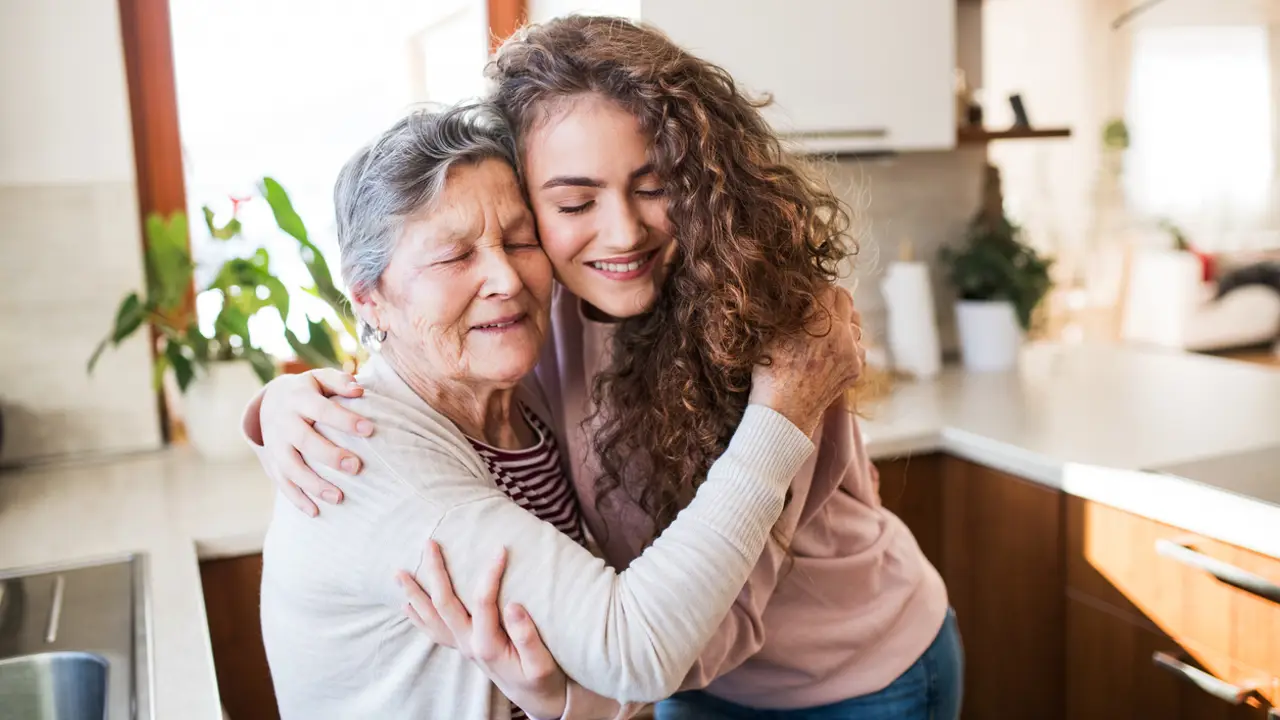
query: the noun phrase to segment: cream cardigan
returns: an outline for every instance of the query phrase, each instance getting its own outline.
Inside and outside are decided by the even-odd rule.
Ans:
[[[418,397],[382,358],[373,358],[358,375],[365,395],[342,403],[376,423],[375,435],[366,439],[323,429],[331,440],[363,457],[366,469],[357,477],[319,471],[344,489],[345,501],[313,519],[278,501],[265,544],[261,610],[264,638],[280,709],[285,720],[416,718],[507,720],[510,706],[480,669],[452,649],[435,646],[403,617],[404,595],[393,579],[396,570],[418,571],[425,542],[431,537],[441,545],[460,598],[470,603],[480,575],[501,545],[510,552],[500,600],[525,605],[551,652],[571,680],[602,695],[624,702],[652,702],[666,697],[678,687],[738,595],[757,560],[782,509],[788,484],[815,448],[807,436],[778,413],[761,406],[749,406],[726,452],[711,468],[696,497],[659,538],[623,572],[617,572],[549,524],[524,511],[499,490],[460,429]],[[535,385],[520,388],[519,398],[544,417],[550,417]],[[566,717],[589,718],[600,711],[575,704],[572,689]]]

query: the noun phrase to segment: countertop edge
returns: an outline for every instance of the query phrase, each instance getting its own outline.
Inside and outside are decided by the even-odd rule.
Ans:
[[[1280,558],[1280,508],[1265,501],[1240,495],[1176,476],[1134,469],[1113,468],[1062,461],[954,428],[945,428],[936,433],[923,433],[887,441],[872,441],[867,444],[868,456],[875,462],[913,455],[941,452],[1008,473],[1077,497],[1114,507],[1151,520],[1180,528],[1271,557]]]
[[[1067,462],[1063,469],[1062,489],[1071,495],[1103,504],[1158,522],[1173,526],[1271,557],[1280,558],[1280,507],[1179,477],[1141,471],[1123,470]]]

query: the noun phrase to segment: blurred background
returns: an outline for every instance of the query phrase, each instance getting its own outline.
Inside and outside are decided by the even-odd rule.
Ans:
[[[872,378],[863,423],[886,503],[906,520],[948,582],[971,655],[966,718],[1263,718],[1280,699],[1280,111],[1280,0],[364,0],[0,0],[0,643],[0,705],[6,697],[5,659],[33,652],[16,641],[15,579],[123,554],[139,571],[115,622],[138,625],[122,651],[71,638],[42,649],[91,650],[131,666],[104,695],[150,698],[143,709],[160,718],[275,717],[257,626],[257,572],[273,491],[240,435],[239,415],[249,397],[273,375],[319,367],[355,368],[362,357],[337,271],[331,191],[338,169],[353,152],[417,103],[450,103],[484,94],[483,69],[495,47],[520,25],[574,13],[616,14],[654,25],[692,51],[727,68],[746,90],[775,97],[766,114],[791,150],[825,175],[853,210],[860,251],[844,272],[864,317]],[[142,597],[154,604],[149,623],[130,614]]]

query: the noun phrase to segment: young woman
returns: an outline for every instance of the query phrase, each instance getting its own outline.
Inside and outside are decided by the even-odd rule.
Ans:
[[[752,366],[765,357],[770,342],[801,332],[815,297],[835,280],[837,265],[849,252],[846,214],[831,192],[788,158],[753,104],[723,70],[676,47],[660,33],[614,18],[572,17],[525,29],[503,46],[493,64],[494,100],[517,132],[525,183],[541,239],[560,285],[552,306],[552,340],[538,370],[572,465],[572,477],[588,528],[612,566],[624,570],[690,500],[713,460],[721,454],[745,410]],[[877,478],[852,414],[839,407],[827,412],[814,437],[818,450],[791,482],[786,510],[736,602],[683,681],[684,691],[659,705],[658,718],[748,718],[769,709],[769,717],[842,718],[957,718],[964,661],[943,583],[903,523],[880,505]],[[267,469],[298,506],[317,512],[302,490],[333,503],[342,495],[306,465],[358,466],[359,459],[330,445],[312,429],[315,422],[357,432],[359,420],[321,395],[353,393],[346,377],[304,376],[275,380],[247,411],[247,431],[257,440],[260,419]]]

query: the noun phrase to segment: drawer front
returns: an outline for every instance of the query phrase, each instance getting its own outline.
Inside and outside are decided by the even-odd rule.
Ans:
[[[1271,703],[1280,705],[1280,602],[1267,599],[1271,583],[1280,581],[1280,561],[1096,503],[1070,497],[1067,504],[1067,582],[1070,594],[1106,607],[1135,624],[1168,637],[1221,679],[1253,684]],[[1256,593],[1227,583],[1219,577],[1253,588]]]
[[[1280,604],[1251,592],[1236,591],[1233,607],[1234,623],[1232,654],[1237,661],[1248,667],[1260,671],[1271,678],[1269,686],[1262,691],[1273,705],[1280,707]],[[1249,574],[1280,587],[1280,560],[1233,547],[1232,564]],[[1275,716],[1280,718],[1280,710]]]
[[[1247,672],[1215,652],[1205,651],[1190,652],[1169,636],[1133,622],[1107,604],[1080,595],[1067,600],[1067,669],[1066,720],[1261,720],[1267,716],[1266,703],[1249,696],[1237,705],[1233,696],[1245,688],[1237,684]]]

